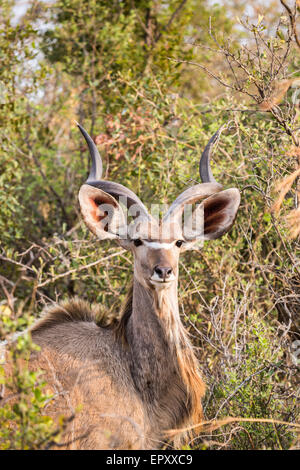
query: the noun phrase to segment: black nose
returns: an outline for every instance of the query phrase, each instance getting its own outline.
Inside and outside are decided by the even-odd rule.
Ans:
[[[154,269],[154,271],[159,277],[165,281],[167,279],[171,276],[172,272],[172,268],[169,267],[157,266]]]

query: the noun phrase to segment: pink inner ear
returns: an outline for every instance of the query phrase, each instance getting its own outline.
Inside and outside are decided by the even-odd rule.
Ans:
[[[90,217],[97,223],[101,221],[103,219],[108,215],[107,211],[100,211],[98,206],[102,204],[107,203],[112,204],[116,208],[116,204],[109,198],[107,198],[89,197],[90,211]],[[103,229],[107,232],[108,228],[106,225]]]
[[[90,216],[95,222],[99,222],[101,219],[98,209],[98,206],[93,198],[89,198],[90,210]]]
[[[209,201],[205,204],[204,202],[204,234],[209,234],[217,231],[220,226],[225,222],[226,216],[226,209],[229,203],[228,198],[221,198],[221,197],[215,200]]]

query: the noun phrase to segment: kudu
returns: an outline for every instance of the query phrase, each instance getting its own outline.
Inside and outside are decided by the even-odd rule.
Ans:
[[[132,251],[134,259],[133,283],[119,321],[106,326],[96,323],[97,308],[88,306],[84,301],[75,299],[49,308],[44,315],[31,329],[33,341],[42,348],[30,359],[33,366],[46,371],[46,379],[55,396],[44,412],[53,417],[75,415],[63,435],[64,448],[79,449],[157,449],[164,443],[166,431],[199,424],[203,419],[201,400],[205,391],[191,343],[180,319],[177,294],[179,254],[185,250],[190,249],[200,240],[216,239],[228,231],[233,224],[240,201],[239,191],[235,189],[222,190],[222,186],[216,182],[212,175],[209,161],[212,147],[219,136],[220,130],[210,139],[200,160],[200,176],[202,183],[191,186],[176,198],[161,222],[150,216],[145,206],[133,192],[119,183],[102,180],[102,161],[94,142],[84,129],[77,124],[87,143],[92,160],[92,167],[86,183],[80,187],[79,200],[83,218],[89,229],[101,239],[113,238],[123,247]],[[191,214],[192,220],[196,211],[203,213],[204,221],[201,230],[188,230],[186,235],[181,224],[185,206],[199,203]],[[121,206],[120,200],[126,203],[127,209],[136,208],[130,226],[125,223],[125,210]]]

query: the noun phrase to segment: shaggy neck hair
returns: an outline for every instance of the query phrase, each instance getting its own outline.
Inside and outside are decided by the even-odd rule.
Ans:
[[[177,289],[177,284],[172,285],[169,289],[157,290],[144,288],[135,277],[124,306],[121,319],[115,330],[116,336],[123,344],[127,355],[134,384],[148,411],[149,420],[153,422],[153,427],[157,428],[157,423],[163,431],[191,424],[196,425],[203,420],[201,401],[205,390],[204,384],[199,374],[197,361],[191,344],[179,316]]]

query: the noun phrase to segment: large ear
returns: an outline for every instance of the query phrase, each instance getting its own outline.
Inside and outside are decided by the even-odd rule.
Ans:
[[[201,224],[201,229],[197,234],[197,231],[194,232],[194,236],[186,238],[187,243],[186,245],[186,249],[190,249],[195,242],[201,240],[211,240],[219,238],[227,232],[232,226],[234,222],[240,202],[240,195],[239,190],[235,188],[231,188],[220,192],[206,198],[194,211],[191,217],[194,219],[200,214],[203,219],[203,223]]]
[[[119,239],[122,235],[126,237],[126,229],[124,213],[121,207],[113,196],[100,189],[87,184],[83,184],[80,189],[78,196],[82,215],[85,222],[89,229],[100,239]]]
[[[240,202],[240,195],[239,190],[235,188],[231,188],[209,197],[202,203],[204,207],[204,239],[209,240],[216,239],[220,237],[230,230],[234,222]]]

